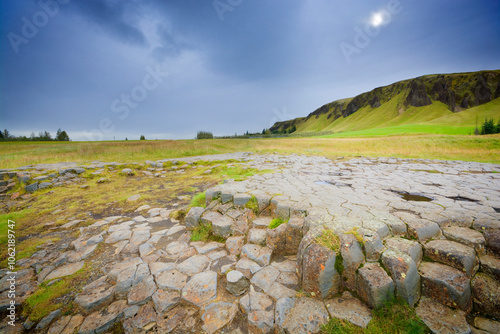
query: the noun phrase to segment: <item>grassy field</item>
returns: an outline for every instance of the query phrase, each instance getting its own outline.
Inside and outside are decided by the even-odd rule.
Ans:
[[[416,133],[471,135],[477,125],[481,126],[486,118],[493,118],[496,122],[500,117],[500,97],[490,102],[455,113],[449,110],[447,106],[440,102],[434,102],[430,105],[422,107],[410,107],[406,109],[400,107],[403,102],[403,94],[401,93],[377,108],[365,107],[346,117],[340,117],[333,121],[332,114],[326,113],[300,121],[297,125],[297,133],[304,132],[326,131],[343,132],[337,136],[376,136],[393,134]]]
[[[394,135],[390,136],[390,130],[373,129],[370,138],[368,130],[350,134],[349,138],[347,133],[336,134],[331,138],[308,137],[304,138],[187,140],[127,141],[87,142],[0,142],[0,168],[13,168],[31,164],[75,161],[84,163],[99,160],[105,162],[121,162],[125,163],[200,155],[244,151],[269,153],[321,155],[332,158],[340,156],[376,156],[457,160],[500,163],[500,135],[478,136],[418,134]],[[409,133],[417,128],[406,126]],[[376,137],[376,135],[387,135],[384,137]]]

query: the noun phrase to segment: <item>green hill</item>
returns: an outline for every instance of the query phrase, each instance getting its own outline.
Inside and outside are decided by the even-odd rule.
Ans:
[[[335,136],[350,135],[383,135],[401,133],[416,133],[471,134],[474,130],[477,123],[481,124],[485,118],[492,118],[496,120],[500,118],[500,70],[465,73],[429,75],[402,81],[361,94],[353,98],[338,100],[324,105],[305,117],[276,123],[269,129],[274,133],[291,133],[295,128],[297,133],[304,132],[331,131],[335,132]]]

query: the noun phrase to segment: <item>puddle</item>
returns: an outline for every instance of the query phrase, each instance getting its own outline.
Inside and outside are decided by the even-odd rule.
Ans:
[[[342,187],[352,187],[352,185],[350,184],[338,182],[326,181],[317,181],[314,183],[320,185],[324,185],[333,186],[331,185]]]
[[[466,197],[460,196],[456,196],[452,197],[447,197],[456,201],[461,201],[474,202],[478,202],[478,200],[471,199]]]
[[[405,200],[408,201],[416,201],[429,202],[434,200],[433,198],[429,197],[416,193],[410,193],[402,191],[390,190],[391,191],[397,194]]]

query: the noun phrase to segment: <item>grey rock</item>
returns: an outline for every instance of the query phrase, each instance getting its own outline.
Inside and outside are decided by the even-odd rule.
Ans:
[[[157,312],[160,313],[167,311],[179,304],[180,300],[180,293],[177,291],[171,291],[159,289],[153,294],[152,298]]]
[[[291,334],[314,333],[319,332],[320,328],[328,322],[329,318],[328,312],[322,302],[309,298],[301,298],[295,300],[295,305],[291,310],[285,320],[283,327],[287,332]]]
[[[131,170],[133,169],[127,168],[123,169],[122,169],[121,173],[124,175],[130,176],[134,175],[133,171]]]
[[[269,264],[271,259],[272,251],[269,247],[262,247],[258,245],[254,244],[247,244],[242,247],[241,253],[242,257],[247,257],[251,260],[256,262],[259,266],[265,266]]]
[[[280,330],[284,327],[284,325],[285,321],[288,316],[295,305],[295,298],[288,297],[284,297],[279,299],[278,299],[275,305],[275,324],[279,331]]]
[[[471,281],[471,286],[473,294],[474,309],[479,311],[483,315],[489,316],[491,317],[500,318],[500,283],[492,278],[486,274],[482,273],[478,273]]]
[[[249,200],[250,200],[251,196],[247,194],[241,193],[243,194],[238,194],[234,195],[233,202],[234,200],[234,205],[238,206],[242,206],[246,205]]]
[[[474,326],[489,333],[500,333],[500,322],[498,321],[491,320],[483,317],[476,317],[474,320]]]
[[[264,229],[268,228],[268,227],[272,220],[270,217],[261,217],[254,219],[252,222],[252,226],[255,228],[260,228]]]
[[[203,329],[206,333],[211,334],[215,333],[226,326],[232,322],[236,315],[238,308],[235,304],[226,302],[219,302],[210,304],[205,308],[202,316],[203,324]]]
[[[93,311],[101,308],[110,304],[113,300],[115,291],[115,287],[110,284],[106,282],[106,276],[104,276],[99,279],[95,281],[84,287],[82,292],[76,295],[74,302],[83,313],[87,314]]]
[[[470,276],[474,275],[477,271],[479,266],[474,248],[453,241],[445,240],[434,240],[425,244],[425,255],[433,260],[453,267],[465,272]]]
[[[478,254],[485,254],[485,239],[481,233],[472,229],[468,228],[453,226],[443,228],[443,233],[446,238],[452,241],[458,242],[474,248]]]
[[[43,189],[48,188],[52,186],[52,183],[50,182],[41,182],[40,184],[39,182],[38,189],[42,190],[40,189]]]
[[[191,257],[186,260],[178,265],[177,266],[177,270],[189,276],[192,276],[201,272],[207,269],[210,264],[211,260],[207,257],[203,255],[198,255]]]
[[[280,273],[279,270],[278,270],[271,266],[268,266],[256,272],[253,276],[250,282],[261,289],[265,292],[267,292],[271,287],[278,277]]]
[[[385,241],[386,248],[396,250],[404,253],[410,256],[418,267],[422,259],[423,252],[422,247],[417,241],[400,238],[390,238]]]
[[[167,290],[167,289],[179,291],[183,289],[187,282],[188,276],[176,270],[166,270],[168,271],[163,271],[156,275],[156,281],[160,289]]]
[[[249,293],[242,297],[239,302],[240,309],[247,315],[249,328],[251,332],[260,333],[268,333],[272,331],[274,327],[274,309],[272,300],[264,293],[255,292],[252,287]]]
[[[248,242],[250,243],[259,245],[264,246],[266,245],[266,239],[267,235],[266,230],[258,228],[253,228],[249,230],[248,235]]]
[[[413,306],[420,299],[420,277],[415,263],[410,256],[402,252],[390,249],[386,251],[382,254],[382,260],[383,264],[389,271],[393,280],[396,284],[396,288],[397,294],[407,301],[410,306]]]
[[[242,294],[246,292],[249,286],[249,283],[247,278],[240,272],[236,270],[231,270],[233,271],[228,272],[226,276],[227,282],[226,288],[228,292],[236,296],[242,295]]]
[[[185,224],[187,228],[193,228],[198,226],[200,222],[201,215],[204,213],[205,209],[201,207],[192,207],[187,214],[185,218]]]
[[[36,327],[37,330],[41,330],[45,329],[56,319],[60,317],[62,313],[60,309],[58,309],[56,310],[51,312],[38,323]]]
[[[156,292],[157,288],[152,276],[148,276],[148,277],[144,279],[138,284],[132,287],[130,291],[127,296],[128,304],[131,305],[142,305],[146,303],[151,300],[152,295]]]
[[[126,307],[126,300],[119,300],[110,305],[108,308],[99,312],[95,312],[90,315],[86,317],[79,329],[77,334],[98,334],[103,333],[113,326],[114,323],[120,320],[123,316],[123,312]]]
[[[342,273],[343,285],[349,289],[354,290],[356,289],[356,271],[359,267],[365,260],[361,245],[359,243],[356,239],[354,235],[350,234],[345,234],[341,236],[341,248],[340,248],[343,261],[344,269]]]
[[[28,192],[35,192],[38,188],[38,182],[34,182],[36,183],[33,183],[29,185],[25,186],[25,190]]]
[[[419,272],[421,276],[422,288],[422,295],[432,298],[447,306],[454,308],[459,308],[466,312],[470,311],[472,307],[471,291],[470,286],[470,281],[466,274],[456,269],[439,263],[424,262],[420,265]]]
[[[198,307],[201,307],[216,298],[217,284],[217,273],[211,271],[207,271],[194,275],[188,283],[183,287],[181,296],[185,300],[193,304]]]
[[[242,257],[235,265],[235,269],[241,272],[249,279],[251,278],[253,274],[254,274],[261,269],[261,266],[255,262],[251,260],[246,257]]]
[[[344,292],[342,297],[331,299],[326,302],[327,308],[330,314],[335,318],[342,319],[348,321],[357,326],[364,328],[368,325],[372,318],[371,313],[367,306],[363,304],[357,299],[353,297],[349,292]]]
[[[76,272],[82,268],[84,263],[82,260],[81,262],[77,262],[68,264],[60,267],[52,271],[45,277],[44,281],[52,280],[58,278],[74,274]]]
[[[384,250],[384,246],[380,237],[378,233],[367,229],[363,229],[362,231],[364,244],[363,247],[365,251],[366,255],[366,260],[369,262],[375,262],[379,260],[380,256]]]
[[[370,307],[375,308],[382,306],[387,301],[391,299],[394,295],[394,284],[392,280],[388,275],[381,267],[378,263],[367,263],[364,267],[359,269],[357,280],[357,291],[359,295]]]
[[[492,253],[499,257],[500,257],[500,229],[487,229],[484,233],[485,240],[488,253]]]
[[[433,333],[445,333],[468,334],[472,334],[472,331],[465,318],[465,312],[458,310],[453,310],[427,297],[422,297],[422,298],[419,304],[416,308],[416,312],[419,318],[430,328]]]
[[[484,255],[479,257],[480,259],[480,264],[482,271],[489,274],[493,277],[498,281],[500,281],[500,259],[497,258],[493,256],[488,255]]]

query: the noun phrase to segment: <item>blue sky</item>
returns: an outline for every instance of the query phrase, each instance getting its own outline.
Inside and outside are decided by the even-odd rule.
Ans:
[[[427,74],[500,69],[500,2],[491,0],[418,0],[363,1],[357,0],[214,0],[203,1],[185,0],[20,0],[0,2],[0,85],[0,127],[16,135],[27,135],[47,130],[54,134],[58,128],[65,129],[73,140],[138,139],[142,133],[149,139],[193,138],[199,130],[210,131],[217,135],[262,131],[278,121],[306,115],[327,102],[355,95],[396,81]]]

